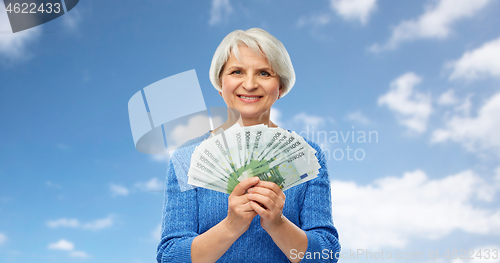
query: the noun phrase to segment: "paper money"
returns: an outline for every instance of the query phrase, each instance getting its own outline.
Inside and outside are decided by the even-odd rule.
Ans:
[[[261,180],[273,182],[279,186],[283,191],[292,187],[316,178],[320,168],[318,161],[315,155],[316,151],[299,135],[294,132],[289,132],[281,128],[271,128],[263,124],[259,125],[243,127],[236,124],[225,130],[220,129],[217,133],[213,134],[198,146],[193,153],[188,174],[188,184],[230,194],[238,183],[251,177],[257,177]]]

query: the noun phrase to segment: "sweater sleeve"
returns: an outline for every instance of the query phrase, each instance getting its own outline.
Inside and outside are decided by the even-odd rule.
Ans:
[[[335,262],[339,261],[336,257],[340,252],[341,247],[339,241],[337,231],[333,224],[332,217],[332,213],[331,190],[329,177],[324,154],[317,144],[311,143],[316,152],[316,156],[321,166],[318,177],[308,182],[308,185],[305,193],[303,206],[300,212],[300,218],[302,229],[306,232],[308,240],[308,246],[305,255],[301,262]]]
[[[171,159],[167,171],[167,176],[165,186],[164,206],[163,208],[161,240],[157,249],[157,263],[176,262],[191,262],[191,243],[198,234],[198,209],[196,189],[181,191],[177,179],[175,171],[182,168],[174,165]]]

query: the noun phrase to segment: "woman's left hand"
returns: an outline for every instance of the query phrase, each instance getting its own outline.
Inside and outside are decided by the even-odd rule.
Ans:
[[[285,202],[286,197],[282,190],[279,187],[279,186],[272,182],[260,181],[257,185],[247,190],[248,194],[247,195],[249,200],[251,200],[250,205],[261,217],[261,227],[268,232],[272,231],[276,229],[284,222],[284,218],[282,216],[282,212]]]

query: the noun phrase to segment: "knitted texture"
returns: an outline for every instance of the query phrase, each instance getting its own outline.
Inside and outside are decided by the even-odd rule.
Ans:
[[[191,245],[194,238],[210,229],[221,221],[227,216],[228,208],[228,194],[202,188],[196,188],[182,192],[179,184],[187,181],[187,178],[178,178],[176,170],[185,174],[189,169],[191,156],[197,146],[210,135],[210,131],[203,135],[190,141],[177,149],[170,159],[166,178],[161,240],[157,250],[157,259],[158,263],[175,262],[191,262]],[[309,144],[314,148],[321,167],[317,178],[284,191],[286,198],[283,215],[292,222],[306,232],[308,240],[308,247],[301,262],[337,262],[335,255],[340,249],[337,231],[333,224],[332,217],[331,191],[329,178],[324,155],[319,146],[315,143],[306,139]],[[260,216],[257,215],[251,223],[247,231],[236,240],[233,244],[217,262],[226,262],[230,263],[241,262],[290,262],[284,253],[280,250],[260,224]]]

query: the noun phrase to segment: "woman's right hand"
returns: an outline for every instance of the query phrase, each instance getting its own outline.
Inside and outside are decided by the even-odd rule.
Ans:
[[[228,199],[228,214],[226,218],[227,225],[230,231],[235,234],[239,236],[243,234],[249,228],[250,224],[253,219],[257,214],[250,205],[250,201],[248,198],[246,193],[247,189],[255,185],[259,182],[259,177],[251,177],[239,183],[234,189],[230,195]]]
[[[191,262],[216,262],[232,245],[241,235],[247,231],[253,219],[257,214],[251,207],[246,192],[247,189],[257,184],[259,180],[256,176],[245,180],[241,182],[235,187],[228,200],[228,213],[227,217],[207,231],[195,237],[191,245]]]

